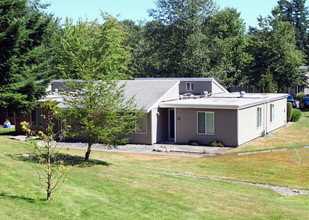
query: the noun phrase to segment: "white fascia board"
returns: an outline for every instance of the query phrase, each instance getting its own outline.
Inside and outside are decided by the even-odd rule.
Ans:
[[[163,98],[167,95],[174,89],[179,86],[180,81],[179,81],[171,88],[163,95],[148,109],[147,110],[146,112],[148,113],[149,112],[154,108],[158,108],[160,103],[161,103]]]
[[[222,104],[217,105],[215,104],[198,104],[190,103],[192,104],[174,103],[168,103],[170,102],[164,103],[164,102],[159,105],[159,107],[164,108],[191,108],[195,109],[199,108],[208,109],[235,109],[233,110],[239,109],[239,110],[256,106],[264,104],[270,102],[284,99],[288,96],[284,95],[283,96],[270,98],[269,99],[257,100],[256,102],[245,104],[236,105]]]
[[[158,106],[161,108],[186,108],[201,109],[199,108],[208,109],[239,109],[239,106],[223,105],[219,105],[195,104],[175,104],[163,103]]]

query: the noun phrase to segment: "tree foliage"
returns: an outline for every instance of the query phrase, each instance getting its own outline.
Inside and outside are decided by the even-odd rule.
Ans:
[[[45,58],[52,54],[47,45],[49,41],[48,30],[52,29],[53,19],[51,16],[44,14],[41,10],[47,6],[41,4],[37,1],[32,2],[25,0],[2,0],[0,3],[0,73],[1,77],[0,84],[0,107],[9,107],[20,113],[25,113],[30,111],[35,105],[35,100],[41,98],[45,93],[45,89],[51,79],[51,74],[49,70],[50,65],[49,60]]]
[[[304,52],[308,55],[309,54],[308,47],[308,26],[309,22],[308,19],[309,13],[307,8],[305,5],[306,0],[279,0],[278,3],[279,11],[275,8],[272,13],[278,13],[279,17],[281,21],[288,22],[293,25],[295,31],[296,45],[298,50],[302,50]]]
[[[107,78],[103,81],[90,80],[77,84],[73,81],[70,87],[71,92],[66,93],[67,98],[65,99],[64,104],[65,108],[64,115],[71,127],[70,134],[72,137],[76,137],[84,139],[89,144],[85,156],[85,161],[88,161],[90,154],[92,145],[96,143],[103,143],[110,147],[114,147],[120,144],[126,143],[129,139],[126,135],[135,130],[135,120],[141,116],[141,110],[137,110],[134,101],[134,97],[130,98],[126,98],[124,94],[124,89],[125,85],[119,86],[114,79],[113,81]]]
[[[132,33],[138,38],[137,44],[133,45],[132,55],[134,64],[132,68],[135,72],[134,76],[143,77],[213,77],[225,84],[236,84],[243,80],[242,71],[250,59],[249,55],[244,51],[247,41],[244,24],[238,12],[234,9],[228,8],[219,11],[215,5],[211,0],[200,0],[196,1],[188,0],[156,0],[157,8],[149,11],[154,20],[142,25],[138,32]]]
[[[103,24],[99,24],[98,20],[90,21],[91,22],[79,20],[75,26],[71,20],[67,19],[66,21],[61,40],[62,49],[60,52],[61,61],[58,67],[60,73],[59,78],[84,79],[103,79],[107,74],[109,78],[118,79],[125,79],[129,77],[127,67],[130,61],[129,58],[129,49],[123,45],[125,31],[116,18],[102,12]]]
[[[260,29],[251,29],[250,41],[248,48],[248,52],[252,55],[253,59],[248,67],[247,72],[249,84],[262,91],[263,92],[281,92],[283,89],[291,87],[297,84],[302,78],[302,74],[295,69],[304,64],[304,56],[302,52],[296,49],[296,45],[294,28],[290,23],[281,21],[274,13],[274,17],[260,18],[259,22]]]

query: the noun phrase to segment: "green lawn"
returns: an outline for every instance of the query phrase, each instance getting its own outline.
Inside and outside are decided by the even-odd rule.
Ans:
[[[61,189],[52,195],[52,201],[46,203],[44,191],[39,186],[33,163],[27,159],[21,159],[16,156],[20,154],[31,153],[34,148],[28,143],[10,140],[0,135],[0,219],[306,219],[309,215],[309,195],[288,197],[282,196],[271,190],[237,183],[222,182],[163,173],[156,170],[174,171],[199,175],[266,183],[303,189],[309,189],[309,150],[300,150],[303,162],[300,166],[296,164],[296,157],[293,152],[288,151],[242,156],[231,156],[216,158],[192,158],[169,156],[117,153],[93,151],[91,155],[92,162],[85,164],[79,164],[85,152],[80,150],[63,150],[75,159],[75,165],[70,168],[68,179]]]
[[[227,154],[231,154],[235,153],[244,152],[259,151],[271,149],[292,148],[292,144],[297,147],[309,146],[309,112],[303,112],[303,117],[299,121],[277,131],[273,133],[276,137],[264,137],[245,145],[239,147],[231,151],[227,152]]]
[[[14,135],[15,135],[15,128],[0,128],[0,137],[6,137],[6,138],[11,136]]]

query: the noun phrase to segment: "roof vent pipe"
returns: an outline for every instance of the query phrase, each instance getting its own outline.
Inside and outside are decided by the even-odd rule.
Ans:
[[[204,91],[203,93],[203,97],[207,97],[208,95],[208,91]]]
[[[243,98],[246,93],[244,92],[246,91],[241,91],[240,93],[240,97]]]

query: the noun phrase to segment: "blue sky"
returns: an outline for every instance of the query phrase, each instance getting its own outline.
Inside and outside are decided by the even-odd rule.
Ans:
[[[155,7],[154,0],[41,0],[42,3],[49,3],[52,5],[48,8],[48,12],[52,12],[56,16],[64,19],[67,17],[71,18],[76,21],[79,18],[88,18],[88,20],[93,20],[96,18],[100,18],[100,10],[105,11],[115,16],[120,14],[119,20],[130,19],[135,21],[142,20],[152,20],[148,15],[147,10]],[[257,26],[257,18],[260,14],[264,17],[270,14],[273,7],[277,5],[277,0],[214,0],[221,9],[228,7],[236,8],[238,12],[241,12],[241,17],[245,22],[247,26]],[[308,3],[306,3],[307,7]]]

